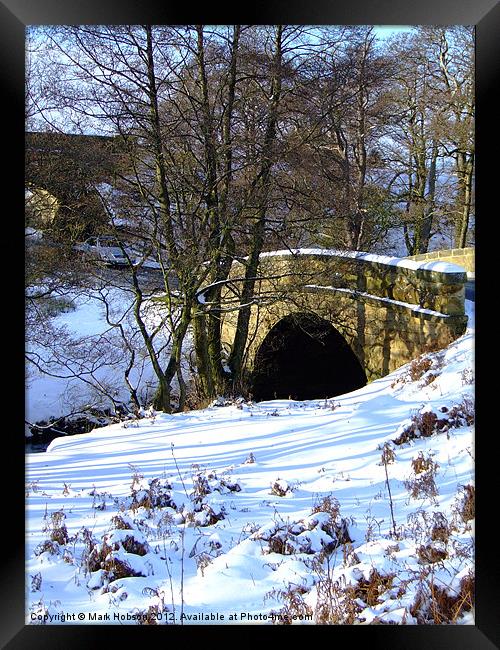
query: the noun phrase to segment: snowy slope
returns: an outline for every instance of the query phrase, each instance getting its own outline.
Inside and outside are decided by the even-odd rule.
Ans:
[[[53,441],[46,453],[26,456],[27,526],[27,623],[115,624],[158,623],[270,624],[274,622],[317,623],[472,623],[474,454],[473,441],[473,312],[467,333],[444,350],[430,354],[357,391],[329,400],[216,403],[204,410],[172,415],[151,412],[148,417]]]

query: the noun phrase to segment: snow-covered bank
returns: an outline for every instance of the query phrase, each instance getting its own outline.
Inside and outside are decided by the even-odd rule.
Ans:
[[[27,622],[132,624],[143,621],[164,623],[265,624],[296,616],[296,623],[414,623],[437,622],[473,623],[470,605],[473,591],[474,450],[473,445],[473,308],[467,304],[470,320],[468,332],[445,350],[430,354],[355,392],[328,400],[297,402],[282,400],[253,404],[242,401],[174,415],[153,413],[144,420],[113,425],[90,433],[52,441],[47,453],[27,455]]]

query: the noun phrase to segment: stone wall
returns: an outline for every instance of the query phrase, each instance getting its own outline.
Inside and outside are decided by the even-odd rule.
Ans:
[[[458,248],[454,249],[435,251],[406,258],[407,259],[418,261],[428,261],[437,260],[456,264],[464,268],[469,274],[473,274],[475,271],[475,248]]]
[[[45,228],[52,223],[58,212],[60,205],[60,201],[46,190],[38,188],[31,188],[25,199],[26,222],[35,227]]]
[[[257,350],[273,326],[288,314],[313,312],[330,323],[342,334],[357,356],[369,380],[383,376],[428,350],[444,347],[465,331],[467,320],[464,310],[464,288],[467,277],[465,272],[456,267],[439,264],[420,264],[415,261],[378,256],[342,254],[333,255],[329,252],[315,252],[300,255],[276,254],[261,257],[259,271],[260,279],[257,284],[258,302],[252,306],[249,339],[246,352],[246,369],[251,372]],[[228,311],[223,318],[223,340],[228,347],[232,343],[237,320],[237,311]],[[238,280],[225,295],[225,307],[238,304]],[[243,275],[242,264],[234,263],[231,274],[235,279]]]

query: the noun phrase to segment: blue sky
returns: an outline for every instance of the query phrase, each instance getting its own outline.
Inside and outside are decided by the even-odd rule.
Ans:
[[[409,25],[401,25],[403,26],[395,25],[375,25],[374,27],[376,31],[378,36],[382,38],[387,38],[391,36],[396,33],[406,32],[410,31],[415,26]]]

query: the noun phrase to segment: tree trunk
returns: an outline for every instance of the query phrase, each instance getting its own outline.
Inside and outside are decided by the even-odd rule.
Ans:
[[[456,203],[456,212],[454,242],[454,247],[463,249],[466,245],[470,216],[472,197],[472,188],[474,164],[474,156],[472,153],[468,159],[466,153],[460,152],[456,157],[456,168],[458,180],[458,189]]]
[[[172,409],[171,400],[171,388],[170,386],[163,376],[157,376],[158,383],[153,400],[153,407],[155,410],[162,411],[166,413],[171,413]]]
[[[248,335],[251,312],[250,302],[253,297],[258,270],[260,254],[263,248],[270,189],[269,185],[274,158],[272,151],[276,138],[276,130],[278,118],[278,110],[281,98],[282,82],[282,48],[283,26],[279,25],[276,30],[275,43],[275,51],[272,63],[270,102],[260,168],[258,175],[259,182],[256,188],[258,192],[258,205],[256,219],[252,228],[251,251],[247,261],[240,302],[236,331],[229,360],[229,365],[232,375],[233,386],[239,390],[242,386],[243,361]]]
[[[426,199],[426,207],[424,211],[423,219],[421,227],[420,240],[418,251],[418,254],[422,254],[428,251],[434,214],[435,206],[436,176],[436,169],[438,153],[438,149],[436,141],[433,141],[432,148],[432,155],[429,168],[428,185],[428,193]]]
[[[231,267],[233,254],[233,243],[231,235],[231,228],[228,223],[228,196],[232,178],[232,159],[231,126],[235,95],[238,48],[240,32],[239,25],[234,28],[229,70],[227,103],[222,126],[223,152],[222,156],[223,176],[220,196],[218,190],[216,135],[210,107],[210,102],[204,52],[203,29],[200,25],[197,29],[197,58],[202,97],[202,131],[204,139],[207,174],[207,190],[205,198],[209,228],[211,280],[214,284],[204,295],[208,306],[204,313],[197,314],[194,327],[195,347],[199,380],[199,389],[204,397],[213,397],[226,392],[227,377],[223,367],[220,311],[222,292],[222,284],[217,284],[227,279]]]

